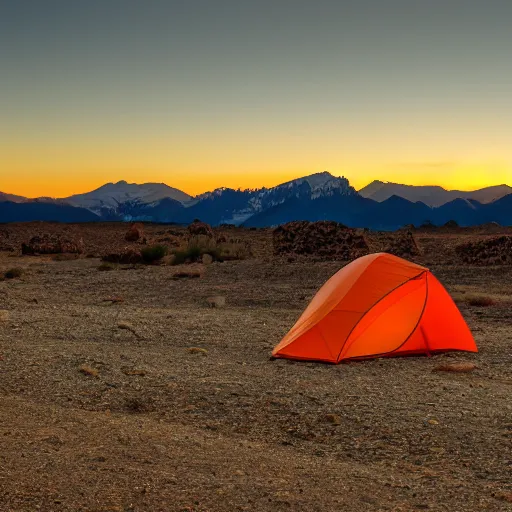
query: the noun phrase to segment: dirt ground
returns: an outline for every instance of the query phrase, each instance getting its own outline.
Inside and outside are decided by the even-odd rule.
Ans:
[[[0,318],[0,511],[352,511],[503,511],[512,510],[512,267],[468,267],[451,260],[451,246],[462,236],[423,233],[416,238],[432,271],[454,296],[477,341],[479,354],[452,353],[431,357],[389,358],[333,365],[270,359],[271,351],[296,320],[318,288],[345,263],[274,260],[266,249],[267,231],[245,232],[236,236],[254,238],[257,258],[207,265],[200,279],[172,279],[177,266],[120,266],[110,272],[98,272],[99,259],[90,257],[67,262],[0,251],[0,273],[16,266],[25,270],[20,278],[0,281],[0,309],[9,312]],[[468,374],[433,372],[438,365],[454,361],[475,362],[478,369]],[[491,305],[474,307],[466,298],[478,293],[493,298]],[[209,308],[206,298],[218,295],[227,299],[224,308]]]

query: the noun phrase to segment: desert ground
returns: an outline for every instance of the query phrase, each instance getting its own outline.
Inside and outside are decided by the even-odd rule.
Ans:
[[[479,354],[450,353],[428,357],[386,358],[333,365],[270,359],[272,349],[290,329],[321,285],[347,262],[317,258],[276,256],[272,249],[272,230],[226,229],[232,238],[250,247],[250,256],[240,260],[189,264],[117,265],[100,272],[100,256],[125,246],[126,224],[61,226],[36,223],[0,226],[0,275],[16,267],[22,270],[0,281],[0,511],[195,511],[440,511],[459,512],[512,510],[512,265],[469,265],[458,260],[454,247],[467,240],[483,239],[501,234],[475,230],[429,230],[413,233],[420,252],[417,259],[428,266],[453,296],[478,342]],[[21,256],[20,245],[34,235],[57,232],[82,238],[86,251],[77,257]],[[176,242],[183,228],[145,226],[149,240]],[[476,369],[468,373],[434,371],[441,365],[455,362],[475,363]],[[379,235],[367,234],[371,250],[378,250]],[[209,297],[225,298],[213,308]]]

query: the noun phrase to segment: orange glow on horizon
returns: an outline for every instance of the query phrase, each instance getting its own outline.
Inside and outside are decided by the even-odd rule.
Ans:
[[[2,177],[0,191],[28,197],[64,197],[91,191],[109,182],[125,181],[139,184],[151,182],[162,183],[181,190],[193,196],[221,187],[247,189],[275,186],[288,181],[326,170],[335,176],[345,176],[358,191],[375,179],[408,185],[438,185],[447,189],[472,190],[494,185],[512,184],[512,170],[503,165],[472,165],[466,164],[453,166],[449,169],[442,166],[435,172],[428,163],[424,167],[411,164],[408,170],[406,164],[402,170],[389,164],[372,168],[354,165],[351,171],[342,171],[338,169],[305,168],[272,172],[256,172],[251,169],[243,169],[238,173],[231,172],[203,173],[190,170],[186,172],[175,171],[171,172],[134,170],[120,171],[93,171],[85,169],[76,171],[73,177],[64,171],[44,172],[23,172],[19,169]]]

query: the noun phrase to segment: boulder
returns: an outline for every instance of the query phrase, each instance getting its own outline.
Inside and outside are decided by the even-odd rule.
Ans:
[[[206,301],[209,307],[214,308],[221,308],[225,307],[226,303],[226,298],[223,296],[213,296],[207,298]]]
[[[399,257],[407,259],[418,256],[421,254],[412,232],[408,231],[406,232],[399,232],[389,235],[384,251]]]
[[[210,238],[214,238],[214,233],[210,225],[205,223],[198,220],[196,220],[188,226],[188,231],[191,236],[206,236]]]
[[[144,228],[142,224],[138,223],[132,225],[128,231],[125,236],[125,240],[129,242],[135,242],[140,240],[143,239],[144,235]]]
[[[27,255],[56,254],[61,254],[65,253],[70,254],[82,254],[84,251],[84,244],[82,239],[66,239],[59,236],[53,236],[46,234],[45,235],[32,237],[28,243],[22,243],[22,254]]]
[[[336,222],[328,221],[311,222],[307,221],[295,221],[280,226],[273,231],[273,246],[275,255],[287,255],[291,254],[310,255],[323,259],[352,260],[369,253],[369,248],[365,238],[354,230]]]
[[[500,236],[478,241],[461,244],[455,248],[455,252],[463,263],[477,265],[508,265],[512,264],[512,236]]]
[[[141,253],[130,248],[126,248],[125,250],[119,252],[111,253],[102,256],[102,261],[111,263],[122,264],[135,264],[142,263],[143,259]]]

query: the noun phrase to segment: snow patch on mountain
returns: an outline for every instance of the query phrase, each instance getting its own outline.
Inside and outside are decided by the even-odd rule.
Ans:
[[[97,189],[87,193],[74,195],[63,200],[69,204],[86,208],[96,213],[100,213],[104,215],[107,211],[113,214],[118,211],[121,205],[131,205],[150,204],[169,198],[176,200],[182,203],[189,201],[191,196],[179,190],[162,183],[150,183],[140,184],[128,183],[125,181],[120,181],[116,183],[108,183]]]

